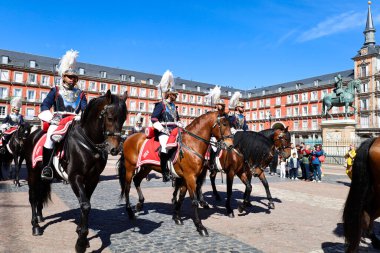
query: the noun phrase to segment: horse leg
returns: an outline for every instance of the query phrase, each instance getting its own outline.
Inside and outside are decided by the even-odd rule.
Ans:
[[[187,189],[185,185],[183,185],[183,179],[181,178],[177,178],[176,181],[176,191],[180,190],[178,199],[179,200],[172,204],[174,204],[174,213],[172,218],[178,226],[179,225],[183,225],[183,221],[182,221],[180,213],[183,202],[187,191]]]
[[[232,189],[233,181],[235,174],[234,170],[232,169],[230,169],[227,175],[227,196],[226,203],[225,205],[227,210],[227,214],[230,218],[234,218],[234,213],[232,208],[231,207],[231,203]]]
[[[201,189],[207,173],[207,169],[204,168],[202,171],[201,175],[197,178],[197,186],[196,191],[197,197],[199,201],[200,206],[205,209],[209,209],[210,208],[208,203],[204,199],[203,192],[202,194],[202,189]]]
[[[243,197],[243,199],[244,199],[242,204],[238,206],[238,210],[241,214],[247,207],[253,206],[252,205],[250,202],[250,196],[252,189],[252,187],[250,182],[252,177],[247,176],[246,172],[242,172],[237,174],[240,179],[246,187]],[[251,175],[251,173],[248,174]]]
[[[132,178],[134,173],[134,169],[128,169],[131,167],[124,166],[126,167],[125,182],[125,187],[124,191],[126,203],[126,210],[130,219],[135,219],[135,215],[132,209],[129,196],[130,192]]]
[[[19,178],[19,172],[18,174],[19,168],[19,164],[17,155],[13,155],[14,167],[14,180],[13,182],[15,186],[20,187]]]
[[[85,185],[84,181],[84,177],[81,175],[76,175],[72,178],[69,178],[70,186],[71,184],[72,189],[77,197],[80,205],[81,214],[80,221],[76,229],[78,236],[75,247],[76,252],[85,252],[86,248],[89,247],[87,236],[89,232],[88,229],[88,216],[91,209],[91,205],[90,200],[88,197],[87,191],[90,191],[95,188],[91,185]]]
[[[269,185],[265,176],[265,174],[263,171],[259,176],[259,178],[263,185],[265,189],[268,201],[269,201],[268,204],[268,208],[271,209],[275,209],[275,206],[270,192]]]
[[[144,200],[145,200],[140,186],[143,179],[147,177],[151,170],[147,168],[143,167],[142,167],[138,173],[133,177],[133,181],[138,194],[139,202],[137,203],[135,208],[137,212],[140,212],[143,208]]]
[[[39,195],[41,194],[42,184],[41,180],[38,178],[39,174],[37,173],[41,170],[35,169],[37,170],[29,170],[28,176],[29,192],[29,202],[31,206],[32,216],[31,222],[32,228],[32,235],[35,236],[39,236],[43,234],[43,229],[39,226],[38,211],[39,206],[42,206],[42,201],[39,201]]]
[[[221,198],[216,188],[215,181],[217,173],[216,171],[212,171],[214,172],[210,173],[209,177],[210,177],[211,184],[212,186],[213,194],[216,200],[219,201],[221,200]]]

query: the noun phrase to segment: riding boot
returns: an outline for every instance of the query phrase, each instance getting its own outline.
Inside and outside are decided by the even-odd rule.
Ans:
[[[217,171],[216,165],[215,162],[216,156],[216,152],[211,148],[210,147],[210,151],[209,154],[210,152],[209,163],[209,167],[210,173]]]
[[[0,149],[0,154],[5,154],[6,152],[6,146],[9,140],[10,139],[6,137],[8,136],[4,136],[2,141],[2,145]]]
[[[167,166],[168,158],[169,160],[169,155],[166,153],[161,153],[160,156],[160,164],[163,177],[163,182],[167,182],[170,181],[169,170]]]
[[[51,181],[53,178],[53,170],[51,166],[50,164],[49,166],[49,162],[53,154],[53,149],[50,149],[43,147],[43,168],[41,174],[41,176],[42,180]]]

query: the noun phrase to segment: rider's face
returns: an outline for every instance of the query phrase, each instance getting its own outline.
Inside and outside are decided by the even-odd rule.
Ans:
[[[63,82],[69,84],[71,86],[75,86],[78,80],[78,77],[74,75],[64,75],[63,80]]]

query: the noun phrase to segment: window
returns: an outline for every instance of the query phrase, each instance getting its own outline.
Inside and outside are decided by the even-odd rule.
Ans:
[[[249,121],[250,119],[250,114],[248,112],[246,115],[246,120]]]
[[[182,94],[182,102],[187,102],[187,95],[186,94]]]
[[[300,89],[301,85],[302,84],[298,83],[297,82],[296,87],[297,90]]]
[[[282,91],[282,87],[278,87],[278,92],[281,93]]]
[[[197,91],[200,92],[200,86],[196,86]]]
[[[195,103],[195,97],[192,95],[190,95],[190,103]]]
[[[360,106],[361,110],[369,110],[369,99],[367,98],[362,98],[364,99],[360,99]]]
[[[321,99],[323,99],[326,94],[327,96],[328,91],[327,90],[323,90],[322,92],[322,96]]]
[[[23,72],[15,72],[14,77],[14,82],[21,83],[23,83]]]
[[[264,111],[260,111],[259,114],[259,119],[265,119]]]
[[[110,89],[112,94],[117,94],[117,85],[111,85],[111,89]]]
[[[314,86],[316,86],[316,88],[319,84],[319,80],[314,80]]]
[[[85,90],[86,86],[85,88],[85,80],[79,80],[77,84],[78,88],[82,90]]]
[[[264,107],[264,100],[262,98],[260,101],[260,108]]]
[[[246,102],[245,108],[250,108],[250,102]]]
[[[149,98],[154,98],[154,90],[149,90]]]
[[[197,102],[198,104],[202,104],[202,97],[201,96],[197,96]]]
[[[199,107],[197,110],[197,116],[200,116],[201,114],[201,109]]]
[[[252,101],[252,108],[257,108],[257,101]]]
[[[307,116],[308,114],[308,107],[307,106],[303,106],[302,110],[302,114],[303,116]]]
[[[137,88],[135,87],[131,87],[131,91],[130,92],[131,94],[129,95],[133,96],[137,96]]]
[[[120,94],[124,94],[127,90],[127,86],[120,86]]]
[[[264,129],[264,124],[260,123],[259,126],[259,131],[265,130]]]
[[[9,81],[9,71],[7,70],[0,70],[0,80],[3,81]]]
[[[154,103],[149,103],[148,108],[149,106],[149,112],[152,113],[154,109]]]
[[[121,74],[120,76],[120,80],[123,81],[127,81],[127,75],[125,74]]]
[[[252,95],[252,93],[248,93],[248,97],[249,99]]]
[[[79,68],[79,75],[84,75],[85,73],[85,72],[84,68]]]
[[[305,129],[303,130],[308,129],[308,121],[307,120],[303,120],[302,123],[302,129]]]
[[[136,102],[135,101],[131,101],[130,104],[130,109],[131,111],[135,111],[136,109]]]
[[[182,107],[182,113],[183,115],[187,115],[187,107]]]
[[[264,90],[262,90],[262,95],[265,95],[266,93],[266,91]]]
[[[135,82],[135,76],[131,75],[130,78],[130,82]]]
[[[252,127],[252,131],[257,131],[256,128],[257,128],[255,123],[254,125],[253,123]]]
[[[139,102],[139,111],[144,112],[145,112],[145,102]]]
[[[294,103],[298,103],[299,101],[299,94],[294,94],[293,97],[293,101]]]
[[[107,72],[103,71],[100,71],[100,77],[103,78],[107,78]]]
[[[227,92],[229,97],[232,95],[231,92],[232,91],[229,91]]]
[[[276,97],[276,103],[275,101],[276,105],[281,105],[281,97]]]
[[[107,90],[107,84],[105,83],[100,83],[100,92],[106,92]]]
[[[13,97],[22,97],[22,89],[18,88],[15,88],[13,91]]]
[[[299,122],[298,121],[294,121],[294,125],[292,126],[294,126],[294,130],[298,130],[299,128]]]
[[[318,128],[317,120],[312,120],[312,130],[317,130]]]
[[[35,115],[35,111],[34,108],[27,108],[26,111],[26,117],[30,119],[33,119]]]
[[[368,83],[362,83],[361,92],[365,93],[368,92]]]
[[[360,68],[361,72],[360,78],[361,77],[366,77],[368,75],[367,70],[367,66],[361,66],[361,70]]]
[[[190,115],[193,116],[195,115],[195,112],[193,107],[191,107],[190,110]]]
[[[255,112],[253,112],[252,115],[253,120],[256,120],[257,118],[257,113]]]
[[[28,90],[27,93],[27,101],[34,102],[36,97],[34,96],[36,95],[34,90]]]
[[[294,109],[294,116],[299,116],[299,109],[300,108],[296,107]]]
[[[311,114],[313,115],[317,115],[318,113],[317,109],[317,105],[312,105],[312,109]]]
[[[184,83],[182,83],[182,89],[185,90],[186,88],[186,84]]]
[[[144,88],[140,88],[140,92],[139,97],[145,98],[146,96],[146,89]]]
[[[154,84],[153,79],[149,78],[148,77],[147,82],[149,85],[153,85]]]
[[[271,103],[271,99],[269,98],[267,99],[266,100],[266,106],[269,107],[270,107]]]
[[[291,95],[287,95],[287,104],[293,103],[292,102],[292,96]]]
[[[275,118],[281,118],[281,109],[276,109],[275,116]]]
[[[33,73],[29,73],[28,78],[28,83],[32,84],[36,84],[37,82],[37,75]]]
[[[361,116],[360,119],[360,124],[362,128],[368,128],[369,126],[369,116]]]
[[[307,102],[308,100],[308,93],[306,92],[307,93],[302,93],[302,102]]]
[[[46,98],[47,94],[47,92],[41,92],[40,95],[40,100],[42,101]]]
[[[41,78],[41,85],[46,86],[50,86],[50,77],[48,76],[43,75]]]
[[[311,100],[314,101],[318,100],[318,92],[316,91],[312,91],[311,94]]]
[[[90,81],[89,86],[89,90],[92,91],[97,91],[96,82]]]
[[[54,83],[55,85],[59,85],[61,81],[61,77],[54,77]]]
[[[6,106],[0,106],[0,118],[5,118],[6,116]]]
[[[30,60],[30,68],[35,68],[36,66],[36,62],[34,60]]]
[[[291,117],[292,115],[292,108],[287,108],[287,115],[286,113],[287,117]]]
[[[7,56],[2,56],[2,60],[1,63],[4,64],[8,64],[9,62],[9,57]]]
[[[8,97],[8,89],[3,87],[0,87],[0,98],[4,99]]]
[[[135,117],[134,116],[130,116],[129,122],[130,120],[130,125],[134,125],[135,119]]]

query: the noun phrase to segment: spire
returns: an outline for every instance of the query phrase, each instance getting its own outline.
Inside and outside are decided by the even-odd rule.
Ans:
[[[373,22],[370,5],[371,7],[371,1],[368,1],[368,12],[367,16],[366,27],[364,31],[365,39],[364,46],[375,45],[375,31],[376,31],[374,27]]]

